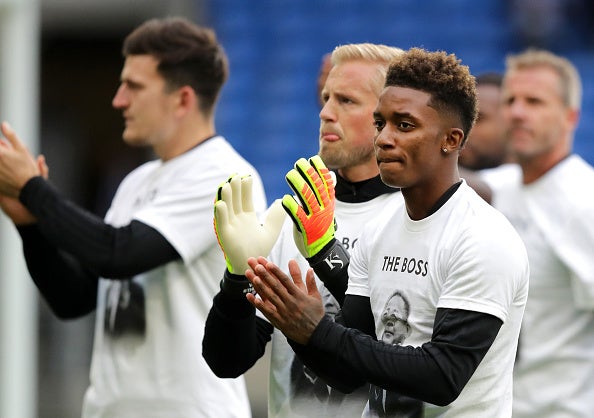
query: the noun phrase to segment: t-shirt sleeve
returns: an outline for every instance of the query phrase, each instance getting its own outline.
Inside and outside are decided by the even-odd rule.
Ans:
[[[468,228],[465,237],[457,242],[456,247],[451,253],[447,253],[449,258],[442,263],[448,270],[441,295],[437,307],[442,308],[460,309],[485,313],[492,315],[505,322],[519,286],[523,283],[523,277],[527,277],[528,271],[528,264],[525,249],[519,238],[513,233],[511,226],[498,222],[494,222],[490,225],[478,225]],[[489,240],[483,237],[499,233],[500,237]],[[508,239],[500,239],[507,235]]]
[[[358,245],[355,246],[351,252],[351,257],[348,269],[348,286],[345,294],[367,297],[367,299],[370,295],[368,283],[368,263],[369,257],[368,252],[370,240],[372,240],[372,228],[366,228],[361,235],[358,241]]]

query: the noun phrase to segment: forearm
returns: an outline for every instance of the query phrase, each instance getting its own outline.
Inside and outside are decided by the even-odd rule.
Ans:
[[[430,342],[418,347],[385,344],[357,330],[347,328],[326,318],[317,326],[306,347],[300,349],[310,356],[314,353],[320,353],[332,362],[331,367],[319,370],[327,365],[321,362],[311,368],[329,383],[334,385],[338,377],[350,383],[351,387],[358,381],[366,381],[377,386],[414,398],[438,405],[447,405],[457,398],[476,369],[494,340],[501,325],[501,320],[489,315],[474,312],[439,309],[434,334]],[[345,387],[336,386],[340,391]]]
[[[319,373],[319,376],[331,386],[345,393],[350,393],[364,384],[367,381],[360,375],[351,373],[350,367],[341,360],[329,354],[322,354],[317,350],[313,350],[309,349],[305,346],[289,341],[292,347],[303,363],[308,365],[311,369]],[[369,298],[355,295],[346,295],[343,307],[337,314],[334,319],[335,322],[350,328],[356,329],[370,336],[375,340],[375,327]]]
[[[266,344],[270,341],[273,330],[272,325],[255,315],[255,309],[245,298],[233,298],[221,291],[215,297],[206,321],[204,338],[202,343],[203,347],[203,356],[211,369],[220,378],[233,378],[241,375],[251,368],[259,358],[263,356]]]
[[[61,196],[41,177],[36,177],[27,182],[18,199],[37,217],[39,230],[50,244],[71,254],[82,264],[103,277],[124,279],[149,270],[179,257],[177,252],[162,235],[152,228],[137,221],[133,221],[125,227],[115,228],[107,224],[100,218],[78,207]]]
[[[32,225],[17,228],[23,243],[23,250],[28,270],[33,280],[43,297],[57,317],[64,319],[76,318],[88,314],[96,308],[98,277],[85,269],[73,260],[68,258],[65,254],[58,251],[54,246],[47,242],[36,226]]]

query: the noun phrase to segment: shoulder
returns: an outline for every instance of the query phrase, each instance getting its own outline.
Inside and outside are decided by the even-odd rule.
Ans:
[[[522,174],[520,166],[517,164],[504,164],[494,168],[482,170],[478,172],[479,176],[483,180],[494,190],[505,187],[511,183],[516,183],[520,181]]]
[[[124,186],[137,184],[135,183],[142,181],[158,168],[161,164],[159,160],[152,160],[144,163],[134,169],[127,174],[123,179],[120,184],[120,188]]]

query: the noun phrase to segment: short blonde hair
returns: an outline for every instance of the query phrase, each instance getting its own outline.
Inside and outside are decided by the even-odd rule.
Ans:
[[[531,48],[518,54],[506,56],[506,72],[527,68],[542,67],[547,67],[558,73],[560,95],[565,106],[578,110],[581,108],[582,92],[582,87],[580,75],[575,66],[567,59],[557,55],[549,51]]]
[[[374,63],[378,63],[378,70],[377,74],[371,81],[374,89],[379,95],[384,85],[386,73],[390,63],[404,52],[402,49],[381,44],[362,43],[356,44],[349,44],[337,46],[332,52],[331,61],[333,66],[352,61],[362,61]]]

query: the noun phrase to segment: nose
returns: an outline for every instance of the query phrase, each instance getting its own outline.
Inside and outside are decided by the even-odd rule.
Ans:
[[[126,107],[128,103],[127,94],[126,96],[124,85],[120,85],[114,96],[112,100],[112,106],[117,109],[121,109]]]
[[[381,131],[376,131],[374,139],[374,145],[376,148],[383,149],[389,148],[394,146],[394,141],[387,124]]]
[[[520,100],[515,100],[504,106],[504,116],[506,115],[512,119],[516,119],[520,118],[524,116],[526,111],[526,106],[524,102]]]
[[[334,108],[331,100],[327,100],[320,111],[319,116],[320,120],[325,121],[336,121],[336,113],[334,110]]]

